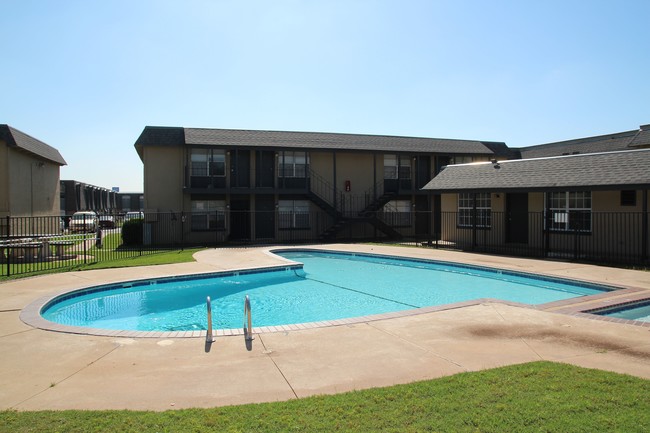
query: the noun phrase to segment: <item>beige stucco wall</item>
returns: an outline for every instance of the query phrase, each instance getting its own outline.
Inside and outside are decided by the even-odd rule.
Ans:
[[[5,216],[9,214],[9,168],[8,170],[9,162],[9,149],[4,141],[0,140],[0,217]]]
[[[60,214],[60,185],[59,181],[60,165],[34,156],[28,153],[19,151],[10,148],[3,152],[6,156],[7,165],[6,170],[8,180],[4,181],[3,189],[6,190],[6,185],[8,181],[8,195],[3,199],[5,211],[14,216],[55,216]]]
[[[184,158],[183,147],[163,147],[145,146],[143,150],[144,154],[144,205],[146,212],[164,212],[189,210],[189,197],[187,208],[184,207],[183,200],[184,172]]]
[[[529,193],[528,247],[542,249],[546,246],[551,256],[572,258],[576,256],[588,255],[605,261],[630,256],[640,256],[644,241],[642,236],[643,218],[649,215],[642,215],[643,191],[637,191],[637,206],[620,206],[620,191],[593,191],[592,196],[591,231],[586,233],[551,231],[547,233],[544,229],[544,193]],[[457,209],[457,194],[443,194],[441,200],[443,214],[442,239],[452,242],[467,244],[472,241],[472,230],[457,227],[455,221]],[[493,215],[491,231],[477,231],[478,244],[489,245],[497,245],[505,242],[506,217],[505,212],[505,194],[499,194],[501,198],[496,198],[496,194],[492,194]],[[650,233],[645,241],[646,245],[650,241]]]

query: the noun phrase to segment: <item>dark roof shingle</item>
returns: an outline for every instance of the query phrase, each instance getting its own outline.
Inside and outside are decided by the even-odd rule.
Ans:
[[[451,192],[470,191],[474,192],[507,191],[587,190],[594,189],[646,188],[650,186],[650,149],[592,154],[584,154],[544,158],[502,161],[496,164],[490,163],[481,163],[454,165],[447,166],[422,189],[438,192]]]
[[[136,142],[136,148],[147,145],[206,145],[230,147],[289,148],[298,149],[372,151],[428,153],[495,155],[495,149],[507,148],[504,143],[495,143],[470,140],[443,139],[376,135],[330,133],[218,129],[153,127],[147,126]],[[178,135],[179,131],[183,131],[183,140]]]
[[[6,124],[0,124],[0,138],[7,143],[7,145],[16,147],[35,155],[61,165],[68,165],[58,150],[37,139],[26,134]]]

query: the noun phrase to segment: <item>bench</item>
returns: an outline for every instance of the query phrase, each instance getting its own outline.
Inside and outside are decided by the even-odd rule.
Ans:
[[[43,246],[43,243],[39,242],[25,242],[21,243],[15,243],[7,244],[3,247],[8,250],[8,255],[13,259],[17,260],[22,257],[24,261],[28,262],[32,262],[36,260],[39,255],[40,250]]]
[[[75,242],[71,241],[52,241],[50,242],[49,243],[50,247],[54,247],[54,253],[56,257],[61,258],[63,255],[65,249],[73,245],[75,245]]]

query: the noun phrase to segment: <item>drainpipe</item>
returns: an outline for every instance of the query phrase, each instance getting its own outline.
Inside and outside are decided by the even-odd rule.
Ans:
[[[548,193],[544,192],[544,208],[542,220],[542,227],[544,239],[544,257],[548,257],[549,253],[550,243],[550,222],[552,217],[550,214]]]
[[[477,245],[477,207],[476,203],[477,199],[477,193],[473,193],[473,197],[472,222],[472,251],[474,251]]]
[[[648,261],[648,245],[650,242],[648,230],[649,220],[650,216],[648,212],[648,191],[647,189],[643,191],[642,218],[642,240],[643,238],[642,247],[642,261]]]

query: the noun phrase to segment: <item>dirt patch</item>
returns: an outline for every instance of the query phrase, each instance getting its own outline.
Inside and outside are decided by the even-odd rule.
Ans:
[[[537,325],[533,326],[525,324],[511,324],[509,325],[477,325],[462,327],[459,331],[474,338],[499,339],[517,339],[545,341],[571,346],[576,346],[590,349],[596,352],[615,352],[636,358],[650,361],[650,347],[645,349],[630,347],[638,343],[627,342],[623,339],[614,340],[610,337],[603,336],[596,333],[576,330],[572,328],[543,326]]]

